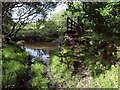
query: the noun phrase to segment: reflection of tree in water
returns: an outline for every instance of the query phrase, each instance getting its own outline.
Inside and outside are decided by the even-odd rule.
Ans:
[[[37,56],[42,57],[44,55],[49,55],[49,50],[36,49],[33,50],[37,53]]]
[[[49,54],[49,50],[43,50],[44,54],[47,55]]]

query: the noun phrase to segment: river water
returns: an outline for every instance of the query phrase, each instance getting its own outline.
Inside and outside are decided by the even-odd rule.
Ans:
[[[41,58],[41,61],[45,64],[47,73],[48,75],[49,80],[50,80],[52,85],[54,86],[57,82],[53,79],[52,73],[49,64],[50,66],[50,56],[52,52],[53,51],[57,49],[58,49],[58,47],[55,43],[47,42],[26,42],[25,45],[25,50],[30,53],[33,57],[30,62],[32,62],[30,66],[31,68],[30,73],[29,71],[29,76],[31,76],[31,78],[28,83],[29,83],[30,86],[32,82],[32,80],[34,77],[33,73],[34,67],[34,63],[36,59],[37,58]]]

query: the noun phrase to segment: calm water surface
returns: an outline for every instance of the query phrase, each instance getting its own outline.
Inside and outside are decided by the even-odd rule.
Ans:
[[[35,62],[36,58],[37,57],[41,58],[43,63],[46,65],[46,70],[48,74],[48,77],[51,82],[52,85],[54,86],[56,82],[53,78],[53,77],[49,64],[50,66],[50,56],[53,50],[58,49],[58,47],[55,43],[45,42],[26,42],[25,45],[25,50],[30,53],[33,57],[30,62],[34,62]],[[29,85],[32,85],[32,79],[35,77],[33,75],[34,63],[33,63],[29,66],[31,66],[31,68],[29,72],[29,76],[32,78],[28,81]]]
[[[56,49],[58,48],[56,44],[55,43],[47,42],[26,42],[25,45],[25,50],[31,54],[33,56],[37,57],[46,58],[50,57],[51,52]]]

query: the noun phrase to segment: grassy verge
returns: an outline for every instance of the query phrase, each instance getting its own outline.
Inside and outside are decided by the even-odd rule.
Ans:
[[[65,88],[83,88],[83,87],[85,83],[84,83],[84,78],[83,79],[81,75],[77,74],[72,75],[72,73],[74,71],[73,68],[70,68],[68,69],[67,64],[61,62],[61,57],[56,54],[59,53],[59,51],[58,52],[56,52],[53,54],[51,59],[52,59],[52,62],[51,62],[51,70],[52,70],[54,77],[59,82],[63,84]],[[111,65],[111,68],[110,69],[107,69],[107,67],[104,66],[105,67],[101,66],[102,64],[100,62],[96,62],[97,64],[94,64],[94,63],[88,63],[88,66],[91,66],[91,67],[89,67],[90,68],[90,72],[92,72],[91,75],[92,75],[92,73],[96,74],[95,73],[99,73],[99,75],[92,76],[92,82],[91,82],[91,86],[88,86],[93,88],[118,88],[118,75],[120,74],[118,73],[118,67],[120,66],[117,64],[116,65]],[[100,72],[98,70],[104,70],[104,72]],[[71,57],[68,58],[71,59]],[[89,65],[89,64],[91,64],[91,65]],[[106,68],[105,70],[104,68]],[[81,71],[78,71],[81,72]],[[93,67],[91,68],[91,67]],[[103,69],[102,68],[103,67]],[[66,60],[67,60],[67,59]],[[94,64],[94,65],[93,64]]]
[[[81,87],[83,83],[82,78],[78,75],[76,75],[72,76],[72,73],[73,69],[68,69],[66,64],[60,62],[60,57],[56,56],[58,55],[53,55],[52,57],[51,70],[53,73],[54,77],[56,80],[57,81],[62,84],[64,84],[62,85],[66,88],[77,88]]]
[[[117,64],[118,65],[113,66],[115,65],[112,65],[111,69],[106,71],[106,73],[105,71],[103,75],[102,73],[99,77],[94,78],[93,84],[93,88],[118,88],[118,69],[119,65]]]

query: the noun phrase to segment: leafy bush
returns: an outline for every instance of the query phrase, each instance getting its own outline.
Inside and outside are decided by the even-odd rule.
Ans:
[[[17,61],[24,64],[27,64],[27,60],[28,60],[29,53],[25,52],[24,50],[19,47],[14,46],[10,45],[6,45],[3,49],[2,55],[3,57],[3,61],[7,61],[12,60]]]
[[[93,79],[93,88],[118,88],[118,71],[119,65],[115,65],[115,67],[113,64],[110,70],[108,70],[102,74],[100,76]]]
[[[29,54],[19,47],[18,47],[14,45],[5,45],[2,52],[2,68],[3,66],[2,70],[3,68],[2,73],[2,78],[3,76],[2,82],[3,88],[10,88],[19,87],[20,85],[19,81],[21,80],[25,81],[25,78],[28,79],[26,78],[28,74],[28,69],[29,69],[27,65],[27,62]]]
[[[2,73],[2,80],[3,88],[14,87],[16,86],[17,82],[17,78],[18,74],[22,73],[21,74],[23,75],[23,72],[20,72],[21,71],[27,72],[26,71],[27,66],[25,66],[16,61],[14,61],[10,60],[12,61],[7,61],[3,63],[2,64],[3,68]]]
[[[73,69],[72,68],[68,69],[66,64],[65,64],[60,61],[60,57],[56,56],[58,55],[53,55],[51,60],[52,60],[51,66],[51,70],[53,73],[54,78],[60,83],[63,84],[64,88],[78,88],[82,87],[83,82],[81,77],[78,75],[76,75],[72,76],[72,73]]]
[[[93,80],[93,82],[91,82],[91,86],[88,87],[99,88],[118,88],[118,65],[111,65],[108,63],[104,63],[101,61],[96,59],[100,59],[98,58],[93,59],[95,60],[91,60],[91,59],[87,57],[87,61],[85,58],[85,63],[91,73],[90,76],[92,76]],[[74,71],[72,67],[70,68],[67,67],[68,63],[65,63],[61,62],[61,57],[59,56],[59,52],[55,52],[52,57],[51,69],[56,80],[64,85],[65,88],[71,88],[75,87],[80,88],[84,86],[85,82],[84,83],[84,78],[82,78],[82,76],[78,74],[72,74],[73,70]],[[72,61],[73,58],[71,57],[69,57],[69,53],[67,57],[66,55],[66,59],[64,56],[64,61],[66,61],[68,59]],[[67,52],[67,51],[65,48],[63,51]],[[83,71],[78,71],[81,72]]]
[[[44,64],[43,64],[40,62],[36,61],[34,65],[34,71],[33,69],[34,75],[34,79],[33,77],[32,84],[33,88],[41,89],[42,88],[48,88],[48,85],[50,81],[49,80],[47,77],[47,75],[45,71],[46,71],[45,68]]]

